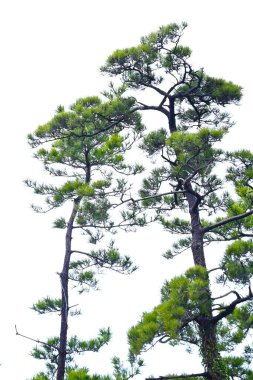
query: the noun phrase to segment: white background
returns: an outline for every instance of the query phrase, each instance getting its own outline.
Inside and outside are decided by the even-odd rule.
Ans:
[[[38,126],[50,120],[58,104],[70,105],[79,97],[97,94],[105,88],[108,80],[99,73],[99,68],[114,49],[137,45],[140,37],[153,31],[163,24],[186,21],[189,25],[185,33],[185,42],[193,51],[192,61],[196,67],[204,67],[208,74],[230,80],[244,88],[244,95],[240,106],[232,109],[236,125],[226,141],[227,146],[232,149],[243,147],[250,148],[252,144],[252,88],[252,18],[251,1],[215,0],[153,0],[104,0],[98,1],[72,0],[2,0],[0,7],[0,107],[1,136],[0,143],[1,182],[0,191],[1,254],[0,297],[1,301],[0,322],[0,379],[22,380],[30,378],[44,366],[29,356],[33,343],[15,335],[15,323],[21,333],[35,338],[44,339],[58,333],[58,317],[40,317],[29,309],[36,300],[47,295],[58,296],[59,286],[56,272],[61,269],[64,244],[63,232],[51,229],[54,214],[36,215],[28,206],[34,200],[30,190],[21,183],[27,177],[43,181],[43,169],[32,157],[32,153],[26,142],[26,135]],[[78,299],[84,310],[83,316],[71,320],[71,331],[82,338],[92,338],[100,327],[112,326],[113,334],[112,343],[98,354],[85,354],[80,361],[80,366],[89,366],[91,373],[111,373],[110,357],[118,354],[125,360],[127,352],[126,330],[137,321],[143,311],[148,311],[159,302],[159,292],[164,279],[182,272],[191,261],[186,257],[182,266],[180,259],[172,264],[160,256],[169,248],[172,238],[156,226],[148,231],[141,230],[134,234],[120,234],[117,239],[122,253],[132,255],[140,270],[130,277],[108,274],[101,281],[101,292],[85,294]],[[141,377],[152,375],[164,375],[168,372],[201,371],[200,363],[181,349],[162,346],[143,355],[146,364]]]

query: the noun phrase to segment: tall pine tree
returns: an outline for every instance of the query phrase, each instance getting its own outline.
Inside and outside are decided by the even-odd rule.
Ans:
[[[74,355],[89,351],[98,351],[103,345],[108,343],[111,335],[110,329],[101,329],[97,338],[86,341],[81,340],[76,336],[68,337],[69,314],[79,314],[79,310],[74,310],[69,299],[69,282],[73,283],[80,293],[91,288],[97,289],[97,273],[104,269],[110,269],[122,273],[130,273],[136,269],[128,256],[121,256],[112,241],[107,248],[89,250],[89,243],[96,244],[102,239],[106,231],[113,231],[115,223],[110,214],[111,210],[120,203],[120,199],[129,188],[128,184],[122,174],[135,174],[143,170],[139,165],[127,165],[124,160],[124,153],[131,148],[135,140],[139,138],[143,128],[139,113],[129,112],[133,104],[133,100],[122,96],[122,89],[108,92],[108,99],[103,102],[99,97],[90,97],[79,99],[66,111],[63,106],[59,106],[55,115],[49,122],[38,127],[33,134],[28,135],[28,140],[31,147],[36,149],[35,158],[42,162],[46,171],[55,179],[55,184],[41,184],[27,179],[26,184],[33,189],[36,194],[43,195],[45,199],[45,207],[32,206],[36,212],[44,212],[58,208],[68,203],[73,205],[69,218],[60,217],[54,222],[54,226],[65,230],[65,250],[62,269],[59,273],[59,279],[61,286],[61,296],[57,299],[46,297],[34,304],[33,309],[40,314],[56,312],[60,314],[60,334],[51,338],[34,348],[32,354],[35,358],[46,360],[47,366],[47,371],[36,376],[35,379],[51,379],[64,380],[67,375],[69,379],[80,378],[75,373]],[[86,240],[86,248],[78,250],[73,248],[73,239],[76,235],[75,231],[80,231]],[[82,378],[87,378],[87,371],[84,369]]]
[[[154,129],[144,137],[140,147],[156,166],[144,180],[139,195],[143,200],[129,200],[129,209],[122,214],[128,218],[132,215],[132,223],[139,224],[134,215],[145,213],[158,222],[170,233],[179,235],[180,239],[166,252],[165,257],[171,259],[176,255],[191,252],[194,266],[165,283],[162,288],[161,303],[150,312],[143,314],[140,322],[129,330],[130,351],[137,354],[158,342],[174,345],[183,344],[198,346],[204,372],[186,375],[167,375],[163,378],[193,379],[206,378],[213,380],[230,379],[253,379],[253,373],[249,368],[252,350],[247,343],[238,356],[232,355],[236,347],[244,343],[252,324],[253,297],[250,283],[253,271],[252,259],[253,245],[253,189],[252,154],[247,151],[228,153],[221,149],[221,142],[233,124],[224,106],[238,103],[241,98],[241,87],[230,82],[207,75],[203,69],[194,69],[190,62],[191,50],[180,42],[187,24],[172,24],[162,27],[156,32],[142,38],[138,46],[116,51],[110,55],[101,71],[119,78],[134,100],[131,110],[158,112],[163,115],[165,128]],[[221,261],[209,267],[206,263],[206,246],[223,241],[230,243],[225,250]],[[216,251],[222,249],[223,245],[213,245],[213,250],[209,249],[215,262]]]

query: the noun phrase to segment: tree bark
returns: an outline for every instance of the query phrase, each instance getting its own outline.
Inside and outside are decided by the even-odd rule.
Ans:
[[[202,358],[202,363],[208,376],[209,380],[224,380],[224,374],[220,365],[221,358],[220,357],[217,346],[216,329],[216,325],[210,322],[210,318],[207,316],[203,316],[199,323],[199,329],[201,341],[201,347],[200,347]]]
[[[175,99],[174,97],[170,97],[169,100],[169,128],[171,133],[176,132],[177,130],[176,124],[175,109]]]
[[[191,220],[191,227],[192,239],[191,248],[193,256],[194,264],[202,266],[206,269],[206,265],[203,244],[203,234],[202,229],[200,223],[199,211],[197,206],[196,205],[197,200],[195,196],[192,194],[187,192],[186,195],[189,207],[189,212]]]

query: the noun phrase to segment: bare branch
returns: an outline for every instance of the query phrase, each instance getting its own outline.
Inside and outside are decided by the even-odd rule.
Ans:
[[[47,343],[38,339],[35,339],[22,334],[18,332],[17,327],[15,324],[15,331],[17,336],[20,336],[24,338],[32,341],[39,344],[49,346],[47,347],[53,348],[58,351],[59,351],[59,348],[57,346],[50,344]]]
[[[222,268],[220,267],[216,267],[211,269],[207,272],[210,273],[217,270],[222,270]]]

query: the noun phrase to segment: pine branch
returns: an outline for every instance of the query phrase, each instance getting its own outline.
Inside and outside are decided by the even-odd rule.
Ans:
[[[253,298],[253,296],[250,286],[249,289],[249,295],[245,297],[242,297],[238,298],[232,302],[227,306],[222,307],[223,311],[216,316],[213,317],[211,321],[212,323],[217,324],[219,321],[232,313],[238,304],[245,302]]]
[[[235,294],[237,298],[237,299],[241,299],[241,297],[237,291],[231,290],[233,291],[230,291],[223,295],[216,297],[210,298],[213,300],[215,300],[223,298],[231,294]]]
[[[186,375],[188,374],[178,375],[160,376],[157,378],[146,378],[146,380],[161,380],[178,379],[185,379],[193,377],[203,377],[208,378],[208,374],[207,372],[203,372],[203,373],[192,374]]]
[[[184,194],[186,191],[187,190],[177,190],[179,191],[164,192],[166,193],[157,194],[145,197],[135,199],[131,197],[125,200],[121,200],[123,201],[121,203],[116,206],[118,206],[122,205],[124,203],[130,202],[137,203],[146,200],[157,198],[168,195],[180,194]]]
[[[228,218],[216,223],[206,227],[202,229],[203,234],[204,233],[209,232],[217,228],[232,222],[240,220],[249,216],[253,214],[253,210],[251,210],[245,213]]]

